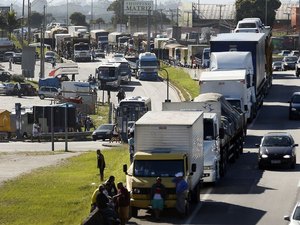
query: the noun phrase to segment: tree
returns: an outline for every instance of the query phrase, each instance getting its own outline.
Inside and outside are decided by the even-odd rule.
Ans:
[[[105,24],[105,21],[101,18],[97,18],[95,21],[96,24]]]
[[[79,12],[74,12],[74,13],[70,15],[71,24],[75,25],[76,26],[86,26],[88,25],[86,21],[86,16]]]
[[[21,20],[16,18],[16,13],[13,11],[9,11],[7,14],[6,30],[9,32],[9,36],[11,37],[11,33],[12,33],[14,29],[20,28],[21,24]]]
[[[265,25],[270,25],[271,27],[274,23],[276,14],[276,10],[281,6],[281,4],[280,0],[236,0],[235,4],[236,8],[236,20],[238,21],[244,18],[252,17],[256,17],[261,19]],[[267,21],[265,21],[265,16],[267,10]]]
[[[115,14],[112,18],[112,22],[116,27],[116,24],[126,24],[128,20],[128,17],[124,15],[123,16],[122,2],[124,2],[124,0],[116,0],[111,3],[107,9],[107,11],[114,11],[114,15]]]
[[[41,26],[43,22],[43,15],[37,12],[32,12],[30,16],[30,23],[31,27],[37,28],[41,27]]]

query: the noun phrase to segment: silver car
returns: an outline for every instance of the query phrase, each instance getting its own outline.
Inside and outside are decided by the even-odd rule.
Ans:
[[[38,95],[41,98],[39,99],[49,98],[53,98],[59,94],[60,92],[60,90],[58,88],[54,87],[43,86],[39,88]]]
[[[284,216],[284,220],[290,221],[289,225],[298,225],[300,222],[300,202],[297,202],[293,210],[293,211],[290,216]]]

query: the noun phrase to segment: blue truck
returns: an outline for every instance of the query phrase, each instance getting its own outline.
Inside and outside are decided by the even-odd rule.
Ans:
[[[262,106],[263,100],[272,84],[272,50],[270,42],[270,35],[265,33],[251,33],[251,35],[244,33],[222,33],[211,39],[210,46],[211,52],[225,52],[236,51],[251,52],[252,57],[253,69],[253,82],[254,82],[257,107]]]
[[[155,81],[158,79],[159,61],[154,53],[148,52],[144,52],[146,53],[141,53],[139,54],[139,58],[137,62],[137,69],[136,78],[140,79],[141,80],[146,80]]]

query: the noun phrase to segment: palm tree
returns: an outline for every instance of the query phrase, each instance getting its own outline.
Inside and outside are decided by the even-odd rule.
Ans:
[[[9,11],[7,15],[6,30],[8,31],[10,39],[11,37],[11,33],[12,33],[14,29],[20,28],[21,24],[21,20],[16,18],[16,13],[13,11]]]

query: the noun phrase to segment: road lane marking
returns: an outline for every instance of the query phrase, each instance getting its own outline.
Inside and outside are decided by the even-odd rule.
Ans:
[[[201,199],[200,203],[198,203],[196,208],[194,210],[191,216],[186,220],[184,224],[191,224],[191,222],[197,214],[200,209],[202,206],[202,202],[208,199],[209,196],[212,191],[212,188],[210,188],[206,191],[207,192],[201,195],[203,196],[202,199],[200,195],[200,199]]]

